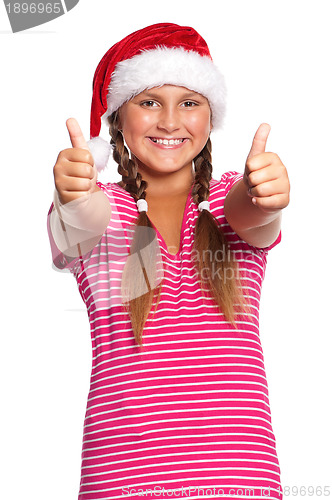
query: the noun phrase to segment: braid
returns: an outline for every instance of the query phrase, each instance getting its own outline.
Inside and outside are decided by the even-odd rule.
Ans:
[[[235,304],[239,304],[241,309],[246,308],[245,300],[243,294],[239,277],[237,262],[231,255],[229,244],[215,217],[207,210],[202,210],[199,214],[195,229],[194,249],[193,259],[196,264],[199,278],[201,283],[202,291],[206,291],[203,280],[207,281],[207,290],[211,292],[220,310],[225,315],[226,319],[234,324],[235,312]],[[210,181],[212,177],[211,151],[212,147],[210,137],[205,146],[199,155],[194,159],[195,175],[194,185],[192,191],[193,200],[197,204],[203,201],[208,201],[210,190]],[[223,258],[221,260],[216,258],[222,251]]]
[[[211,154],[212,146],[210,138],[209,138],[205,146],[201,152],[194,160],[195,173],[195,177],[194,184],[192,192],[193,201],[198,204],[202,201],[207,201],[209,197],[210,187],[210,181],[212,177],[212,163],[211,165],[212,158]]]
[[[122,291],[123,302],[130,317],[136,343],[142,347],[143,343],[143,328],[151,310],[154,298],[157,297],[155,311],[160,300],[161,288],[162,264],[156,234],[146,212],[141,211],[135,222],[136,225],[129,254],[137,256],[141,266],[141,270],[136,267],[137,258],[132,260],[128,258],[123,270],[121,287]],[[118,165],[118,172],[122,177],[121,186],[134,198],[135,202],[146,197],[147,182],[143,180],[138,170],[136,162],[130,158],[129,153],[125,145],[123,137],[119,127],[119,121],[118,112],[114,112],[108,119],[110,125],[109,130],[111,137],[111,144],[113,148],[113,157]],[[144,248],[145,261],[143,261],[141,252]]]
[[[145,199],[145,192],[148,184],[143,180],[141,175],[138,171],[136,162],[130,158],[129,153],[124,143],[123,135],[119,129],[119,121],[118,112],[116,111],[108,118],[110,126],[109,129],[111,137],[111,144],[113,147],[113,157],[118,166],[118,172],[122,177],[122,187],[134,197],[136,203],[138,199]]]

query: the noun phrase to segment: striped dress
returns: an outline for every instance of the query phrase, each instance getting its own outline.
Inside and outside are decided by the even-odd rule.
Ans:
[[[144,329],[144,349],[135,346],[130,320],[121,303],[121,274],[129,252],[134,218],[138,216],[137,207],[132,197],[116,183],[98,184],[109,198],[112,208],[112,219],[100,242],[89,255],[75,261],[70,266],[86,306],[91,327],[92,351],[91,383],[85,416],[79,500],[174,497],[195,499],[208,497],[234,499],[241,497],[282,499],[282,494],[275,438],[271,424],[268,389],[259,332],[259,304],[268,251],[280,241],[281,234],[270,248],[260,249],[248,245],[232,231],[223,214],[224,199],[228,191],[243,175],[236,172],[226,172],[219,181],[210,180],[210,207],[227,237],[239,263],[239,268],[248,293],[252,313],[242,316],[235,330],[218,310],[211,297],[201,292],[191,255],[194,238],[194,228],[199,212],[189,192],[182,221],[180,251],[175,255],[170,254],[160,233],[156,230],[163,266],[163,280],[160,301],[154,313],[150,313]]]

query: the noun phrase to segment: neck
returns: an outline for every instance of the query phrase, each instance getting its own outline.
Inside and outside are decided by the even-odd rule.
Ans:
[[[180,170],[169,173],[155,172],[139,166],[138,169],[144,181],[148,182],[148,186],[146,190],[146,199],[159,198],[169,198],[188,194],[194,181],[194,171],[191,163]]]

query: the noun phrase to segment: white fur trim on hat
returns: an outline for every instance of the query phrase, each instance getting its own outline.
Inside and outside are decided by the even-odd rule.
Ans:
[[[131,58],[118,63],[112,75],[107,100],[109,110],[102,116],[104,120],[126,102],[146,89],[169,84],[185,87],[201,94],[208,99],[212,113],[212,122],[213,128],[221,128],[225,112],[225,104],[226,90],[223,76],[208,56],[202,56],[197,52],[187,50],[181,47],[170,48],[159,46],[154,49],[146,50]]]

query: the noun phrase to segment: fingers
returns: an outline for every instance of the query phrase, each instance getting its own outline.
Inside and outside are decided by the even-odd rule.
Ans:
[[[57,162],[61,163],[63,168],[68,169],[71,165],[73,175],[75,175],[75,171],[76,165],[78,169],[82,166],[80,165],[85,165],[87,170],[90,172],[90,167],[92,168],[94,165],[94,161],[92,156],[89,150],[83,150],[79,148],[70,148],[61,151],[58,156]]]
[[[247,158],[243,180],[253,204],[265,211],[275,211],[284,208],[288,205],[290,188],[288,176],[286,168],[281,161],[278,155],[270,152],[266,152],[266,145],[271,128],[269,124],[264,123],[259,126],[253,139],[252,145]]]
[[[62,191],[71,192],[76,191],[88,193],[91,190],[92,186],[92,180],[87,178],[78,178],[68,177],[65,181],[65,186]]]
[[[289,203],[289,194],[282,193],[276,194],[269,196],[261,197],[257,197],[253,198],[254,205],[266,212],[276,212],[277,210],[281,210],[287,207]]]
[[[271,128],[269,124],[264,123],[259,126],[253,139],[252,145],[248,155],[247,160],[248,160],[257,155],[265,152],[267,140],[270,132]]]
[[[278,156],[273,153],[266,153],[260,156],[259,158],[262,163],[255,169],[250,169],[245,173],[243,178],[246,185],[250,190],[250,194],[254,193],[253,189],[275,180],[279,180],[285,187],[288,182],[288,177],[286,168],[283,164]],[[259,196],[263,196],[263,194],[258,194],[256,190],[256,194]],[[258,161],[258,157],[254,160]]]
[[[66,122],[66,124],[69,134],[72,146],[75,148],[87,149],[88,151],[88,147],[84,137],[81,129],[76,119],[72,118],[69,118]]]
[[[68,162],[59,170],[55,170],[54,175],[56,187],[62,198],[68,200],[68,194],[71,192],[79,192],[87,194],[93,189],[95,183],[94,178],[94,171],[91,166],[83,163],[76,163]]]
[[[95,174],[95,170],[91,164],[91,163],[79,161],[71,160],[67,158],[62,161],[62,165],[61,174],[67,176],[76,178],[78,177],[82,178],[93,179]]]
[[[286,168],[282,163],[277,155],[270,153],[262,154],[264,160],[265,155],[272,155],[274,161],[258,170],[254,170],[243,178],[248,188],[248,194],[252,199],[252,201],[255,205],[264,210],[278,210],[286,207],[289,202],[289,194],[290,188],[288,176]]]
[[[247,167],[244,175],[246,183],[249,187],[253,187],[264,182],[279,178],[282,173],[281,171],[284,167],[280,160],[278,156],[273,153],[265,153],[265,154],[254,160],[253,159],[251,164]]]
[[[249,188],[249,195],[253,197],[269,197],[278,194],[282,194],[284,191],[284,184],[283,179],[276,179],[265,182],[261,183],[255,186]]]

